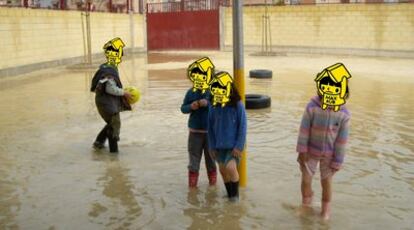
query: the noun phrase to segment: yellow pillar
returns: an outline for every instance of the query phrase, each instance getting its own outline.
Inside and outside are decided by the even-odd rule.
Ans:
[[[245,95],[244,72],[244,60],[243,37],[243,13],[242,15],[243,0],[234,0],[233,3],[233,65],[234,73],[235,85],[239,92],[244,104],[245,104]],[[239,174],[239,184],[242,188],[247,186],[247,161],[246,144],[239,164],[238,170]]]
[[[242,154],[238,168],[239,176],[239,184],[242,188],[247,186],[247,157],[246,144]],[[244,73],[244,69],[234,69],[234,71],[235,85],[242,99],[244,106],[245,104],[245,90]]]

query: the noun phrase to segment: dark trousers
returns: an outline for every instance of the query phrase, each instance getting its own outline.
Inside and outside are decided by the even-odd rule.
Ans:
[[[104,112],[98,109],[99,113],[106,123],[104,127],[99,133],[96,138],[96,142],[102,143],[103,144],[108,138],[110,150],[112,152],[117,152],[118,150],[117,141],[119,141],[120,128],[121,126],[120,117],[119,113],[114,114],[114,115],[107,114]]]
[[[208,150],[208,142],[207,133],[201,133],[189,132],[188,144],[189,160],[188,170],[194,172],[198,172],[200,168],[200,164],[203,153],[204,151],[204,155],[206,167],[208,172],[215,171],[216,171],[216,165],[214,161],[211,157]]]

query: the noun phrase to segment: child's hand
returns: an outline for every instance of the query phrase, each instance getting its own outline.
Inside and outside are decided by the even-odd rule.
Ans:
[[[199,105],[198,101],[195,101],[191,103],[191,108],[192,110],[196,110],[199,109],[200,105]]]
[[[304,165],[308,160],[308,158],[307,153],[299,153],[298,156],[298,160],[300,165],[303,166],[304,166]]]
[[[340,170],[337,168],[331,167],[332,175],[332,176],[338,172]]]
[[[129,92],[125,91],[124,92],[124,96],[128,101],[132,99],[132,96]]]
[[[203,99],[199,100],[199,103],[200,107],[206,107],[208,105],[208,101],[206,99]]]
[[[235,157],[240,158],[242,154],[242,151],[238,150],[240,149],[234,148],[232,151],[232,155]]]

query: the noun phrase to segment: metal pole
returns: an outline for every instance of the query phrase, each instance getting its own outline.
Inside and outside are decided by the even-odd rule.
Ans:
[[[135,40],[134,42],[135,37],[135,33],[134,18],[133,6],[132,3],[133,1],[130,2],[129,13],[130,29],[131,43],[130,41],[131,54],[133,53],[135,46]]]
[[[87,53],[86,48],[87,50],[86,39],[84,18],[84,12],[81,12],[81,17],[82,33],[83,42],[84,58],[84,62],[83,62],[84,64],[87,63]]]
[[[261,50],[263,54],[264,51],[264,38],[265,24],[264,26],[265,21],[265,17],[266,16],[262,15],[262,34],[261,32],[262,37]]]
[[[245,95],[244,72],[244,61],[243,38],[243,19],[242,10],[243,0],[234,0],[233,3],[233,63],[234,71],[235,85],[240,94],[240,95],[245,105]],[[246,187],[247,183],[247,171],[246,167],[247,163],[247,153],[244,149],[238,170],[240,179],[239,183],[241,187]]]
[[[268,50],[268,27],[267,20],[267,16],[265,16],[265,51],[267,54]]]
[[[87,58],[87,62],[90,66],[92,63],[92,57],[91,52],[92,54],[91,45],[91,35],[90,18],[90,12],[91,4],[92,0],[88,0],[87,2],[86,19],[86,24],[87,40],[88,54]]]
[[[268,19],[269,33],[269,37],[270,49],[270,53],[272,53],[272,36],[271,27],[272,29],[270,22],[270,17],[268,14]]]

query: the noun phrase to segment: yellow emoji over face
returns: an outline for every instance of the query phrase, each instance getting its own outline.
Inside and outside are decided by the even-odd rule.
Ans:
[[[342,63],[338,63],[324,69],[321,73],[318,74],[315,80],[317,85],[318,94],[323,97],[322,106],[324,110],[329,106],[333,106],[335,112],[338,111],[340,106],[346,103],[345,99],[346,99],[347,95],[348,79],[351,78],[351,75]]]
[[[213,99],[213,106],[215,106],[220,103],[223,108],[230,100],[230,97],[232,88],[233,78],[226,72],[220,72],[215,75],[213,80],[210,86],[210,91],[212,95]]]
[[[109,41],[105,44],[103,48],[105,53],[106,58],[108,63],[113,65],[116,66],[121,62],[121,59],[123,55],[123,48],[125,45],[123,41],[119,38],[118,37]]]
[[[210,59],[207,56],[196,61],[189,66],[188,69],[187,73],[189,78],[193,83],[193,91],[194,93],[196,90],[200,90],[203,94],[209,87],[210,83],[212,79],[212,75],[214,72],[214,66]]]

